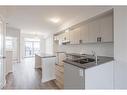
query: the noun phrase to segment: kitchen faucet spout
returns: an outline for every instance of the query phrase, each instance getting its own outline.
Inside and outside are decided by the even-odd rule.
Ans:
[[[97,65],[97,63],[98,58],[96,52],[94,51],[92,51],[93,56],[95,56],[95,61]]]

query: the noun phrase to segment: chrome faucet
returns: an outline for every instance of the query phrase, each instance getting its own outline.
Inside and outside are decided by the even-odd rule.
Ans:
[[[97,57],[98,59],[96,52],[92,50],[93,57],[94,55],[95,57],[95,61],[97,65]]]

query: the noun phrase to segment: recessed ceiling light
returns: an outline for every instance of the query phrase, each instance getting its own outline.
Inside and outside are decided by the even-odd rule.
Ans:
[[[52,21],[54,23],[58,23],[60,20],[60,18],[51,18],[50,21]]]

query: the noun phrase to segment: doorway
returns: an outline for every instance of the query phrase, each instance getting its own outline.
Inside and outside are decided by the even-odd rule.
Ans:
[[[18,49],[18,41],[17,37],[11,37],[7,36],[5,39],[6,43],[5,47],[6,45],[6,51],[12,51],[13,52],[12,56],[13,55],[12,59],[13,57],[13,62],[16,62],[17,63],[19,59],[19,55],[18,52],[19,54]]]
[[[5,36],[4,29],[4,24],[2,20],[1,19],[0,17],[0,89],[3,88],[3,87],[5,83],[5,72],[6,74],[5,69],[5,65],[6,67],[5,61],[5,57],[6,59],[5,55],[5,51],[4,40]]]
[[[25,41],[25,59],[27,57],[31,57],[35,56],[35,54],[40,52],[40,39],[30,39],[26,38]]]

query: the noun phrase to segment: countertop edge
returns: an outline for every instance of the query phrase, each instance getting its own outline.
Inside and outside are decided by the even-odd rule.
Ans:
[[[36,55],[40,57],[41,58],[46,58],[57,57],[55,55],[43,54],[45,55],[35,54]]]
[[[93,65],[93,66],[86,66],[86,67],[80,66],[80,65],[76,65],[76,64],[80,64],[80,63],[77,63],[75,62],[76,64],[73,64],[74,62],[71,62],[67,60],[63,60],[63,62],[73,65],[80,68],[83,68],[83,69],[89,69],[89,68],[95,67],[107,63],[107,62],[115,61],[112,59],[112,60],[108,60],[108,61],[103,62],[96,65]],[[96,64],[96,63],[90,62],[94,64]],[[87,63],[87,64],[89,64]]]

